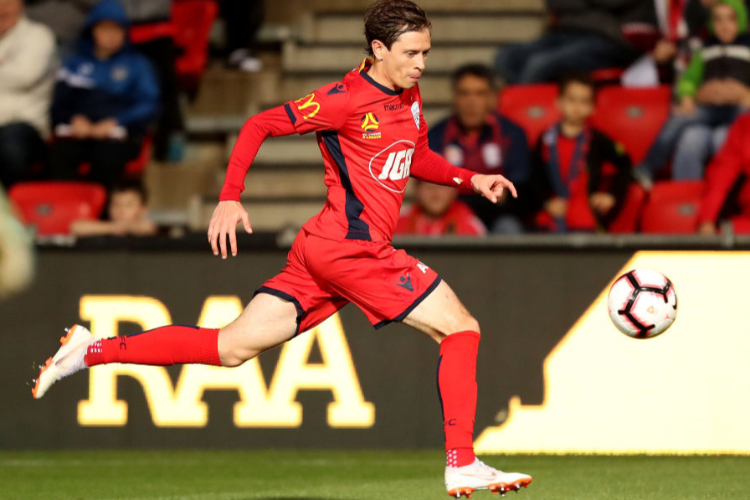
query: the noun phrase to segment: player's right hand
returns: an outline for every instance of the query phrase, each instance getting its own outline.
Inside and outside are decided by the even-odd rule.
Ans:
[[[227,259],[227,245],[226,241],[228,236],[232,256],[237,256],[237,250],[236,229],[238,222],[242,222],[246,232],[252,234],[252,230],[249,220],[248,214],[239,201],[220,201],[215,210],[209,223],[208,234],[208,239],[213,251],[214,255],[218,256],[220,248],[222,258]]]

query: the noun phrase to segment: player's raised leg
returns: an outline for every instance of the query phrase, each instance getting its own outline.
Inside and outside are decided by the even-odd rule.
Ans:
[[[105,339],[97,339],[84,327],[76,324],[61,341],[62,346],[43,366],[32,390],[33,398],[40,399],[53,383],[85,368],[108,363],[126,363],[165,366],[190,363],[220,366],[238,366],[266,350],[285,342],[294,336],[298,330],[299,311],[293,303],[273,295],[262,293],[256,295],[240,316],[232,323],[221,329],[210,329],[191,326],[171,325],[128,336],[118,336]]]
[[[447,459],[445,474],[446,489],[449,494],[458,498],[462,495],[470,496],[474,490],[488,489],[496,493],[515,491],[527,486],[533,480],[530,476],[518,473],[506,473],[487,466],[476,458],[473,447],[473,438],[477,396],[476,363],[480,338],[479,324],[463,305],[449,286],[443,280],[434,291],[426,297],[402,322],[427,334],[441,344],[437,370],[438,388],[443,414]]]

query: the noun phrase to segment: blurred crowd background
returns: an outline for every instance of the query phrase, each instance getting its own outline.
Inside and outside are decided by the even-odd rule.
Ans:
[[[604,233],[705,234],[750,232],[750,185],[744,181],[750,166],[750,114],[743,114],[750,106],[750,38],[747,6],[743,0],[479,0],[467,3],[450,0],[421,1],[433,23],[433,48],[421,85],[431,148],[452,163],[478,172],[503,174],[518,186],[519,198],[504,197],[496,207],[476,196],[459,196],[453,189],[421,183],[411,184],[398,226],[398,234],[483,236],[540,233]],[[363,59],[362,15],[368,2],[361,0],[131,0],[0,0],[0,229],[4,256],[25,245],[64,238],[176,236],[204,231],[218,197],[228,156],[244,121],[257,112],[298,98],[326,83],[340,79]],[[276,233],[297,228],[321,208],[325,197],[322,165],[313,136],[277,138],[264,144],[246,182],[245,203],[256,231]],[[21,264],[7,271],[0,272],[28,273]]]

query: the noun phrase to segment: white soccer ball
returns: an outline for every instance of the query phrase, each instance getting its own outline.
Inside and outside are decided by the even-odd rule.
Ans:
[[[669,279],[661,273],[655,271],[642,269],[635,269],[621,276],[615,281],[610,290],[608,300],[608,307],[611,320],[621,332],[633,338],[643,339],[658,336],[669,328],[676,319],[677,307],[677,296],[675,288]]]

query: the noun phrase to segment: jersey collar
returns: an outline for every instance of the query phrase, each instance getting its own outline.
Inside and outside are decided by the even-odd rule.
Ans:
[[[359,74],[369,83],[371,84],[387,95],[395,96],[399,95],[403,92],[403,88],[396,91],[384,86],[377,82],[369,76],[368,71],[372,66],[374,62],[371,58],[368,57],[363,60],[358,69]]]

